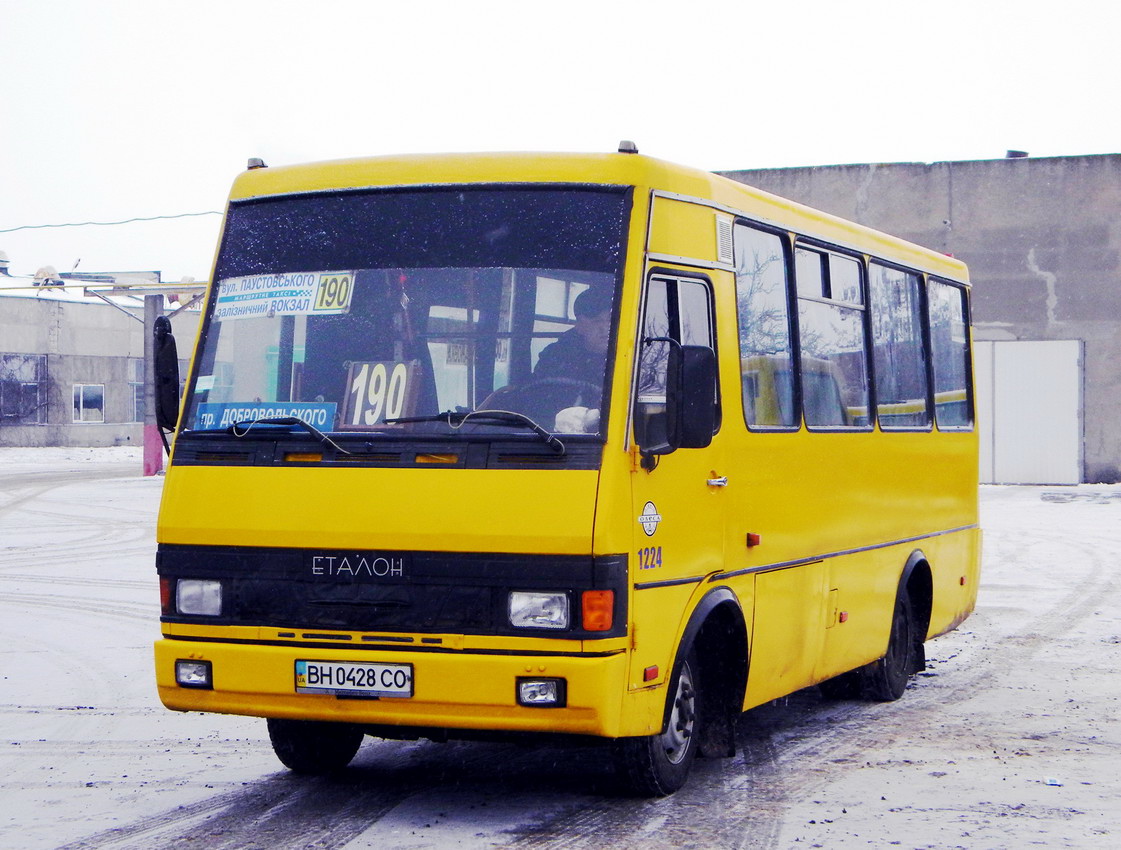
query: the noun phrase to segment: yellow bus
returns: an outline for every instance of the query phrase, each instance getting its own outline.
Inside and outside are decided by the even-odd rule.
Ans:
[[[828,696],[895,700],[924,663],[923,642],[960,624],[976,603],[980,548],[967,271],[959,261],[729,180],[640,155],[624,144],[617,153],[401,156],[271,168],[256,161],[233,185],[181,416],[166,479],[157,530],[163,637],[154,646],[159,695],[169,709],[263,716],[278,758],[295,772],[322,773],[347,766],[366,735],[394,739],[561,734],[606,740],[625,786],[641,796],[665,795],[683,786],[694,758],[733,755],[736,719],[747,709],[817,684]]]

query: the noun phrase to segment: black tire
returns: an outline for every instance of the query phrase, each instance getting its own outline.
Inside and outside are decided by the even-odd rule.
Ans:
[[[670,687],[668,720],[665,729],[658,735],[618,739],[615,743],[615,762],[628,791],[636,796],[657,797],[669,795],[684,786],[699,748],[702,714],[700,710],[701,692],[695,653],[690,652],[681,665]]]
[[[360,728],[348,724],[312,721],[277,719],[267,719],[270,740],[275,753],[283,764],[296,773],[311,775],[322,775],[339,771],[348,765],[360,747],[364,734]]]
[[[911,674],[917,669],[916,656],[915,622],[909,597],[904,592],[896,600],[888,646],[884,657],[863,668],[864,694],[868,699],[879,701],[897,701],[903,694]]]

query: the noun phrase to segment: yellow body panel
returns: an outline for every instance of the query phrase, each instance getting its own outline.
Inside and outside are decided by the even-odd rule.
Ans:
[[[656,196],[653,206],[648,247],[652,254],[713,261],[717,258],[717,229],[712,209],[701,205],[680,202]]]
[[[158,527],[160,543],[257,546],[322,547],[369,549],[589,554],[596,499],[596,471],[474,470],[433,468],[359,469],[228,467],[172,467],[167,477]]]
[[[931,564],[934,588],[929,637],[956,626],[973,608],[979,573],[980,532],[977,528],[977,433],[945,432],[751,433],[743,423],[734,274],[718,260],[716,218],[738,215],[965,284],[966,270],[959,261],[711,174],[632,155],[493,154],[489,155],[394,157],[253,170],[237,178],[230,200],[366,187],[484,183],[594,183],[634,186],[616,333],[609,422],[600,470],[484,470],[441,467],[378,468],[170,466],[157,531],[163,544],[589,555],[630,554],[626,637],[579,643],[548,638],[440,634],[440,652],[408,652],[374,642],[361,650],[304,645],[277,627],[187,626],[167,623],[155,650],[160,697],[169,708],[394,725],[584,733],[612,737],[660,732],[669,678],[693,611],[717,587],[732,590],[747,625],[750,661],[745,708],[791,692],[880,657],[885,650],[899,577],[910,556],[920,550]],[[651,268],[704,276],[714,291],[723,421],[710,447],[666,454],[653,472],[641,469],[629,428],[642,295]],[[295,659],[352,659],[415,664],[417,693],[411,700],[346,700],[293,693]],[[515,705],[514,680],[523,675],[559,676],[568,680],[569,706],[544,712]],[[176,658],[210,660],[216,673],[213,692],[176,687],[173,670]],[[638,520],[650,502],[662,517],[652,536]],[[660,564],[648,570],[639,565],[640,552],[657,545]]]

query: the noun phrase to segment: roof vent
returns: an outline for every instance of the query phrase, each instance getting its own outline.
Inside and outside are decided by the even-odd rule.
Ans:
[[[33,286],[59,286],[63,285],[63,281],[55,268],[49,265],[40,268],[34,275]]]
[[[618,151],[619,153],[632,154],[637,154],[638,150],[637,146],[633,141],[627,140],[623,140],[619,142]]]
[[[252,157],[248,159],[247,168],[250,170],[267,167],[263,159],[256,157]]]

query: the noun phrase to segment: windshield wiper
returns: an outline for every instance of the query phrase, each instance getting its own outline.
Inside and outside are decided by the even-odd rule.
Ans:
[[[315,437],[321,444],[334,448],[337,452],[348,455],[352,453],[344,449],[336,443],[327,435],[305,421],[297,417],[277,417],[247,420],[241,420],[230,425],[226,431],[236,437],[241,438],[247,436],[252,429],[258,426],[295,426],[302,427]]]
[[[385,420],[387,424],[401,424],[431,422],[444,422],[457,430],[469,420],[491,420],[495,422],[522,425],[529,428],[560,456],[566,453],[564,443],[527,415],[513,411],[495,409],[493,410],[479,410],[462,412],[448,411],[435,415],[389,419]]]

